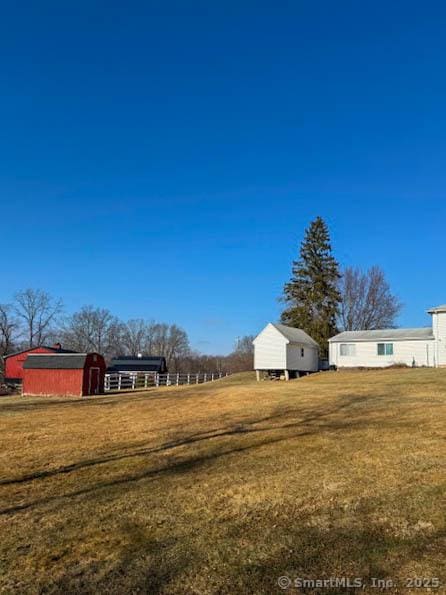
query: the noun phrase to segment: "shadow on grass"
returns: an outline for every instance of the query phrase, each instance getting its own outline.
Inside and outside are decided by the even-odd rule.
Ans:
[[[85,460],[52,469],[38,471],[18,477],[0,479],[0,485],[7,485],[18,484],[74,472],[85,468],[137,457],[144,457],[151,454],[159,453],[173,449],[215,439],[237,435],[262,433],[262,432],[313,427],[313,432],[317,429],[340,430],[346,427],[353,428],[354,421],[351,416],[336,422],[334,419],[326,421],[331,417],[348,410],[356,411],[363,405],[370,402],[373,398],[367,397],[348,396],[340,399],[333,405],[329,407],[300,409],[297,411],[291,408],[282,409],[270,415],[253,419],[247,419],[242,422],[221,428],[214,428],[201,432],[189,434],[186,433],[180,437],[153,447],[140,448],[148,443],[146,441],[131,445],[130,449],[125,452],[118,453]],[[284,423],[273,425],[263,425],[267,423],[275,422],[289,420]],[[368,419],[360,421],[368,426],[373,422]],[[302,435],[309,435],[309,430]]]
[[[371,409],[365,406],[370,398],[351,395],[339,399],[334,405],[327,407],[301,409],[297,420],[295,410],[281,410],[269,416],[245,420],[241,423],[192,434],[184,434],[177,438],[156,446],[148,447],[129,448],[124,452],[77,462],[50,470],[43,470],[19,477],[1,479],[0,485],[6,486],[40,480],[118,461],[139,458],[147,458],[150,466],[150,455],[168,453],[182,447],[202,445],[208,450],[197,453],[172,452],[167,464],[150,468],[115,479],[98,482],[94,485],[67,493],[47,497],[1,509],[0,515],[12,514],[38,506],[86,495],[102,490],[106,490],[150,479],[160,475],[181,474],[233,454],[248,452],[255,449],[289,440],[330,433],[340,433],[374,428],[378,429],[387,428],[417,427],[417,423],[404,420],[404,414],[402,410],[398,418],[389,418],[386,408]]]
[[[351,516],[349,527],[341,526],[333,518],[333,526],[329,529],[307,526],[305,518],[293,523],[293,519],[281,519],[273,532],[259,533],[257,527],[247,526],[240,521],[231,527],[231,535],[223,525],[217,541],[211,532],[197,535],[192,528],[182,534],[176,526],[166,530],[162,539],[155,539],[146,527],[127,522],[120,527],[126,543],[115,562],[100,560],[85,566],[76,574],[68,567],[64,576],[46,585],[41,592],[112,593],[149,593],[154,595],[170,593],[243,594],[303,593],[316,595],[328,593],[339,595],[362,592],[374,593],[383,591],[372,587],[373,579],[391,579],[398,583],[398,589],[386,589],[386,593],[409,592],[400,573],[401,566],[427,558],[429,566],[425,575],[441,577],[441,553],[445,530],[403,537],[385,532],[381,526],[376,526],[365,516]],[[363,589],[341,584],[328,588],[304,586],[283,591],[278,586],[278,578],[285,576],[294,582],[298,578],[309,580],[336,578],[342,580],[360,578],[364,585]],[[240,551],[240,535],[249,546]],[[263,525],[272,525],[271,519],[265,518]]]

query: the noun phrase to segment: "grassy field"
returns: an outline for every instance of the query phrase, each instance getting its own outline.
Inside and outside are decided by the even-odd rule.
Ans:
[[[0,398],[0,589],[1,593],[194,593],[198,594],[279,593],[279,576],[314,578],[342,577],[389,578],[399,583],[385,592],[407,593],[406,579],[413,577],[439,578],[443,585],[437,592],[446,594],[446,370],[406,370],[324,373],[285,383],[256,383],[251,373],[204,385],[150,390],[143,393],[105,396],[81,400]],[[328,590],[306,588],[299,593],[349,593],[350,589],[339,587]],[[378,592],[369,586],[363,592]]]

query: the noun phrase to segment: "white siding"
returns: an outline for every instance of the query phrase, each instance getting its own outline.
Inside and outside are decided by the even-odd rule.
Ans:
[[[436,340],[436,358],[437,366],[446,366],[446,313],[434,313],[432,318],[433,330],[434,336]]]
[[[287,340],[273,325],[268,324],[262,332],[258,335],[254,341],[254,369],[259,370],[285,370],[287,365],[286,360],[286,354]]]
[[[318,349],[308,345],[291,343],[287,345],[287,370],[310,371],[318,371],[319,364]],[[302,347],[304,350],[304,356],[302,357],[301,353]]]
[[[330,343],[329,352],[330,365],[334,365],[338,367],[386,367],[392,365],[405,364],[411,367],[415,358],[415,366],[434,366],[434,354],[435,340],[389,340],[385,341],[361,341],[347,343],[356,345],[356,356],[340,356],[340,347],[341,343]],[[393,355],[377,356],[377,343],[393,343]]]

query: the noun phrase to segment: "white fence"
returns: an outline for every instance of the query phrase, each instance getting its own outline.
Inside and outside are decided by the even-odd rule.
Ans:
[[[131,372],[122,372],[118,373],[105,373],[104,390],[106,391],[135,390],[143,388],[166,386],[175,386],[193,384],[200,384],[217,380],[222,378],[228,376],[228,373],[190,373],[186,374],[174,373],[161,374],[157,373]]]

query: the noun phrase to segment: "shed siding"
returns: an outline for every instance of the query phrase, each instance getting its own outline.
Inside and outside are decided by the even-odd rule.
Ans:
[[[40,395],[77,396],[82,396],[83,392],[83,387],[84,369],[50,369],[28,369],[25,373],[23,383],[23,395]]]
[[[64,361],[68,365],[63,355],[54,356],[59,360],[55,362],[53,356],[43,356],[49,358],[48,362],[42,361],[39,368],[35,366],[38,362],[33,362],[33,367],[24,367],[23,395],[62,396],[82,396],[90,394],[98,394],[103,392],[104,386],[105,362],[103,357],[95,352],[86,355],[81,363],[82,367],[61,367]],[[90,387],[90,376],[92,368],[93,370],[92,385]],[[79,358],[82,354],[73,355],[66,357]]]
[[[406,340],[396,341],[389,340],[387,341],[377,341],[351,342],[347,343],[356,345],[356,356],[340,356],[340,347],[341,343],[336,342],[330,343],[329,350],[329,355],[330,365],[334,365],[338,367],[385,367],[393,365],[404,364],[412,366],[414,359],[416,366],[434,366],[434,351],[435,341]],[[377,344],[382,342],[393,343],[393,350],[394,352],[392,356],[377,356]]]
[[[300,345],[291,343],[287,345],[287,370],[296,370],[304,372],[307,371],[317,371],[319,364],[318,350],[317,349],[304,344]],[[301,349],[304,348],[304,357],[301,356]]]
[[[275,327],[269,323],[254,341],[254,368],[257,370],[263,370],[286,369],[287,365],[287,353],[286,351],[287,341]]]

